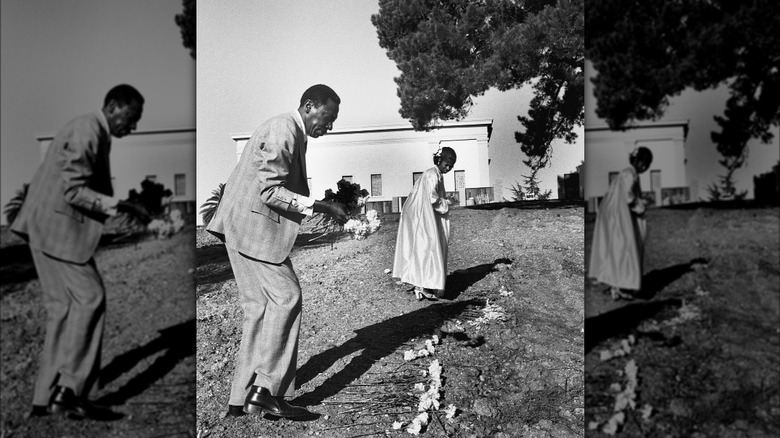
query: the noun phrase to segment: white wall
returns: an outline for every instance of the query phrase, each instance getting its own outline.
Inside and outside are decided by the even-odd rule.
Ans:
[[[370,191],[372,174],[382,174],[382,197],[372,197],[370,201],[390,201],[397,196],[407,196],[412,188],[414,172],[422,172],[433,166],[432,155],[442,146],[454,148],[458,158],[453,170],[444,176],[446,191],[455,191],[455,171],[465,170],[466,188],[491,186],[488,158],[488,128],[492,123],[491,119],[466,122],[445,123],[440,129],[424,132],[417,132],[407,125],[375,126],[334,130],[321,138],[309,138],[306,158],[308,176],[311,180],[311,195],[320,200],[327,189],[337,190],[336,183],[345,175],[353,175],[353,182]],[[238,158],[252,133],[240,133],[232,136],[236,143],[236,153]],[[465,200],[465,193],[460,193],[461,201]]]
[[[649,191],[651,187],[650,179],[651,171],[661,170],[661,188],[687,187],[685,160],[685,130],[688,122],[666,122],[662,124],[644,123],[626,131],[612,131],[601,126],[585,128],[585,162],[584,179],[586,199],[603,196],[608,189],[610,172],[617,172],[629,166],[629,155],[636,147],[644,146],[650,149],[653,154],[653,161],[648,171],[640,175],[640,182],[643,191]]]
[[[176,129],[174,130],[148,131],[137,131],[124,138],[112,138],[111,154],[110,155],[114,194],[122,199],[126,198],[131,189],[141,192],[140,182],[148,175],[156,175],[156,182],[175,193],[175,174],[185,174],[185,194],[181,196],[174,196],[171,201],[196,201],[195,162],[195,129]],[[41,152],[41,160],[52,139],[52,135],[37,136]]]

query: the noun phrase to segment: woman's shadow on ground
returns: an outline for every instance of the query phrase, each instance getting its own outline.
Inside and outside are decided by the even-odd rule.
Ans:
[[[498,270],[497,265],[508,265],[512,264],[512,260],[505,258],[500,258],[491,263],[487,263],[455,271],[447,276],[446,285],[446,292],[444,298],[454,300],[474,284],[493,272]]]
[[[682,277],[687,273],[695,271],[698,266],[706,265],[709,262],[703,258],[695,258],[688,262],[650,271],[643,276],[642,283],[642,290],[636,294],[636,298],[645,300],[649,300],[653,298],[665,288]]]
[[[643,301],[628,304],[611,311],[591,317],[585,319],[585,354],[604,341],[631,334],[642,322],[678,308],[682,305],[682,300],[678,298],[650,301],[665,288],[686,274],[695,271],[698,266],[706,265],[708,261],[702,258],[695,258],[689,262],[654,270],[644,275],[642,291],[635,296]]]

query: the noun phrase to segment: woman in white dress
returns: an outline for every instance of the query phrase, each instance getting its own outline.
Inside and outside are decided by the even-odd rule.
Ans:
[[[618,176],[611,183],[607,193],[599,205],[594,231],[588,275],[600,282],[610,286],[610,292],[613,299],[633,299],[633,294],[641,290],[643,251],[646,232],[645,212],[646,202],[641,196],[641,190],[638,175],[646,171],[649,167],[653,159],[651,151],[645,147],[639,147],[631,153],[629,159],[631,166],[622,170]]]
[[[445,147],[433,157],[435,166],[425,171],[422,176],[415,184],[408,198],[404,204],[400,220],[393,267],[393,276],[404,282],[415,286],[415,294],[418,300],[425,298],[434,300],[443,296],[446,284],[449,231],[449,210],[450,202],[447,198],[442,177],[454,167],[457,157],[453,149]]]

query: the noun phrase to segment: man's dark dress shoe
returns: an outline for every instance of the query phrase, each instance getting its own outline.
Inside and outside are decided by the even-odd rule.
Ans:
[[[50,413],[48,409],[48,406],[34,405],[33,405],[31,410],[26,418],[42,417],[50,415]]]
[[[61,386],[57,386],[52,395],[48,408],[49,412],[53,414],[62,414],[71,419],[89,419],[99,421],[114,421],[122,418],[124,414],[112,411],[107,408],[98,406],[93,404],[81,397],[77,397],[72,389]]]
[[[272,416],[286,418],[293,418],[315,416],[317,415],[302,407],[293,406],[288,403],[281,397],[275,397],[271,395],[268,389],[253,385],[250,390],[246,398],[244,406],[244,411],[248,413],[257,414],[261,414],[264,412]]]
[[[243,409],[243,406],[233,405],[229,405],[228,407],[227,416],[230,417],[238,417],[242,416],[246,414]]]

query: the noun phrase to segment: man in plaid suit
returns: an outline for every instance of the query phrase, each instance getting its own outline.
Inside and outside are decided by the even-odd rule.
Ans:
[[[338,116],[340,97],[326,85],[314,85],[304,92],[297,110],[271,118],[256,130],[246,145],[238,163],[225,185],[224,193],[216,212],[207,229],[225,242],[239,290],[239,298],[244,314],[243,330],[229,402],[228,414],[232,416],[265,412],[278,417],[305,417],[313,414],[304,408],[290,405],[283,399],[294,395],[302,299],[300,286],[289,257],[303,218],[315,212],[326,212],[343,224],[347,219],[347,209],[339,203],[317,201],[309,197],[306,169],[307,137],[318,137],[327,133]]]
[[[144,209],[126,203],[113,196],[109,158],[112,136],[122,137],[135,130],[142,113],[144,97],[130,85],[122,84],[113,88],[107,93],[101,110],[74,119],[56,134],[30,184],[27,197],[10,229],[28,241],[43,291],[43,302],[47,312],[46,333],[33,398],[32,416],[63,412],[70,417],[109,420],[118,419],[121,415],[89,403],[87,397],[100,372],[100,352],[104,328],[105,300],[104,286],[93,257],[99,241],[104,221],[119,211],[132,211],[148,218]]]

